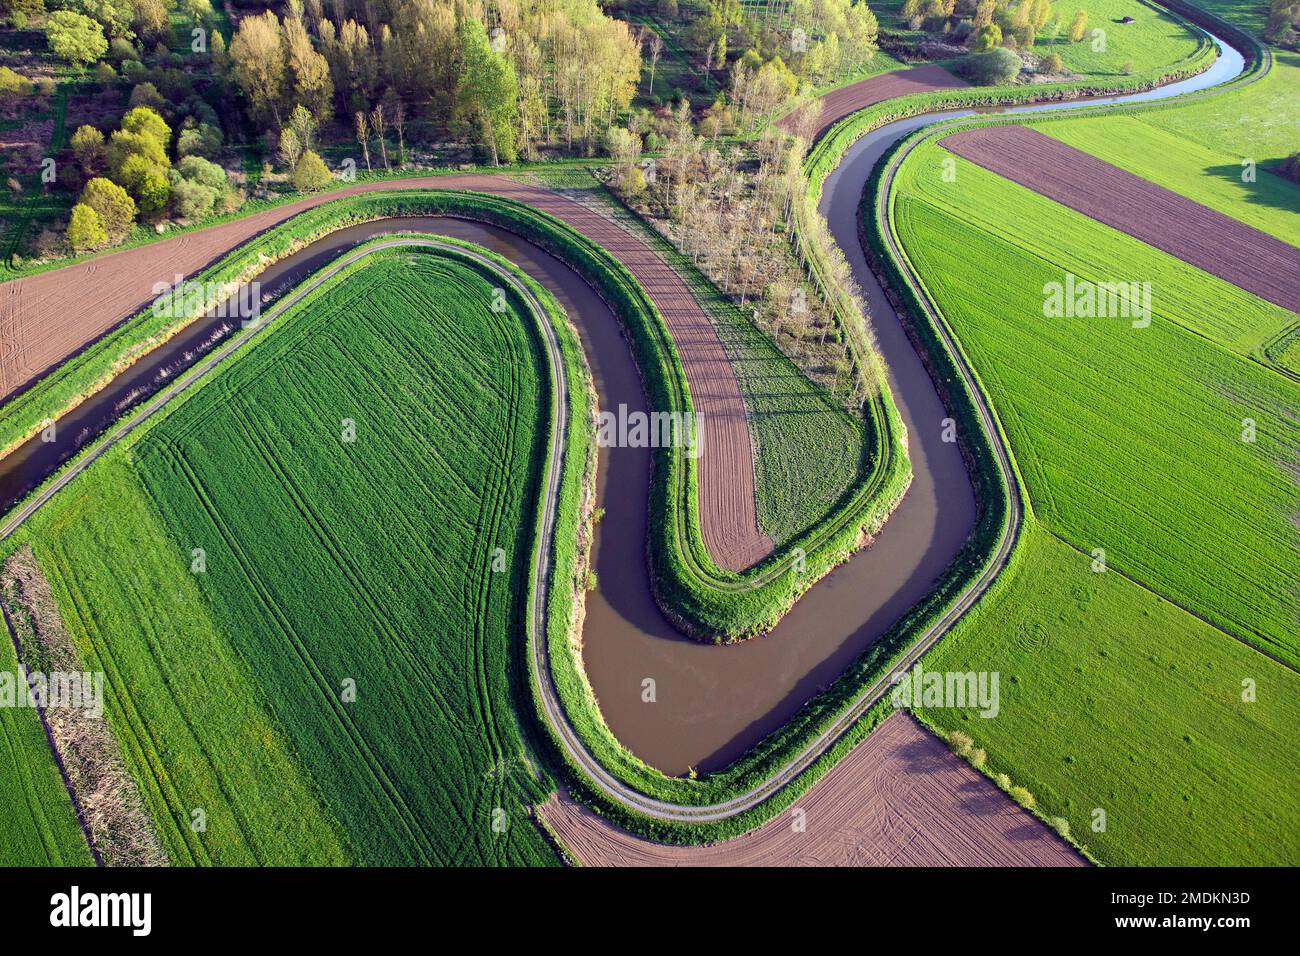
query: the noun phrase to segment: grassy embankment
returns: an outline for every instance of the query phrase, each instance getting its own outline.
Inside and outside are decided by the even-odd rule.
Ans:
[[[514,709],[523,645],[504,638],[521,630],[536,499],[535,474],[546,431],[541,349],[512,293],[506,313],[491,309],[500,280],[451,255],[381,253],[327,283],[92,468],[19,532],[35,545],[81,653],[110,674],[110,718],[175,862],[537,863],[554,857],[525,814],[547,786],[526,755]],[[204,547],[206,571],[191,574],[192,547]],[[342,442],[343,418],[355,421],[356,443]],[[194,808],[205,811],[205,832],[189,827]],[[439,500],[437,513],[417,505]]]

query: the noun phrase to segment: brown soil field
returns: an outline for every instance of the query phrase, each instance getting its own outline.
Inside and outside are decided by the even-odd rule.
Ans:
[[[1300,312],[1300,250],[1278,239],[1050,137],[1020,125],[1000,125],[957,133],[942,139],[942,145],[954,153],[1053,200],[1168,253],[1196,267],[1292,311]]]
[[[629,835],[561,792],[537,810],[582,865],[592,866],[1085,866],[1084,858],[908,716],[899,713],[890,717],[796,802],[793,807],[752,832],[722,843],[699,847],[666,846]],[[803,810],[803,832],[796,831],[794,810]]]
[[[963,88],[969,85],[940,66],[929,65],[885,73],[831,91],[822,97],[823,109],[814,140],[836,122],[857,111],[891,98],[943,89]],[[793,118],[787,116],[777,124],[788,131]]]
[[[503,177],[466,174],[369,183],[306,198],[227,223],[0,284],[0,403],[147,306],[155,283],[172,283],[176,274],[193,275],[245,241],[307,209],[344,196],[379,190],[458,189],[481,191],[526,203],[558,218],[606,249],[634,274],[660,309],[680,354],[702,432],[702,448],[699,460],[699,510],[704,542],[715,561],[723,568],[742,571],[772,551],[773,543],[758,528],[755,500],[755,474],[746,408],[733,369],[711,320],[682,279],[645,243],[602,214],[544,188],[517,183]]]

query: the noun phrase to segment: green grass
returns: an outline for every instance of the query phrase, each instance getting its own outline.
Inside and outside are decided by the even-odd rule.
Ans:
[[[1202,55],[1208,42],[1201,31],[1157,6],[1132,0],[1059,0],[1055,8],[1063,15],[1060,36],[1052,38],[1045,32],[1039,36],[1033,51],[1041,55],[1054,52],[1060,55],[1065,69],[1081,76],[1102,78],[1124,75],[1123,67],[1131,61],[1133,75],[1158,76]],[[1066,35],[1070,21],[1078,8],[1088,11],[1087,32],[1083,41],[1071,44]],[[1095,29],[1104,31],[1104,49],[1093,50]],[[1127,24],[1116,22],[1127,15],[1135,21]],[[1097,37],[1099,47],[1103,38]]]
[[[0,866],[90,866],[93,861],[36,710],[5,707],[0,710]],[[18,663],[8,632],[0,634],[0,671],[16,676]],[[15,677],[15,684],[21,693],[21,684]]]
[[[1269,0],[1192,0],[1195,6],[1202,8],[1245,30],[1258,37],[1262,34],[1268,18]]]
[[[1300,53],[1273,49],[1273,67],[1257,81],[1215,96],[1206,96],[1186,105],[1163,108],[1144,115],[1144,120],[1153,126],[1169,131],[1240,162],[1245,150],[1261,165],[1273,164],[1294,153],[1300,145]]]
[[[1030,520],[1014,558],[991,591],[923,661],[927,670],[999,672],[1000,712],[985,720],[972,710],[925,709],[921,715],[941,728],[962,730],[989,753],[989,772],[1007,774],[1034,794],[1041,814],[1068,818],[1073,836],[1109,865],[1294,865],[1300,858],[1300,838],[1290,797],[1300,785],[1293,744],[1300,721],[1300,675],[1225,637],[1205,623],[1116,572],[1093,574],[1085,557]],[[1092,830],[1096,807],[1105,811],[1105,832]],[[1255,702],[1243,702],[1243,681],[1254,681]]]
[[[938,173],[946,152],[931,141],[915,149],[896,179],[895,226],[928,290],[956,330],[1008,432],[1035,511],[1048,527],[1085,552],[1102,547],[1110,565],[1294,666],[1300,659],[1300,595],[1293,586],[1300,574],[1299,490],[1290,463],[1300,440],[1300,385],[1243,356],[1293,321],[1291,314],[960,159],[955,184],[946,184]],[[1152,325],[1136,330],[1128,319],[1048,319],[1043,312],[1045,283],[1063,281],[1066,271],[1092,281],[1131,280],[1152,282]],[[1257,421],[1258,441],[1241,441],[1244,418]]]
[[[554,853],[525,813],[548,789],[526,754],[514,709],[522,616],[536,490],[530,479],[546,433],[540,355],[519,302],[500,315],[490,309],[499,281],[457,258],[382,253],[328,283],[173,405],[128,446],[114,450],[44,509],[29,532],[82,653],[109,663],[109,685],[119,689],[111,718],[176,862],[445,863],[526,864],[554,862]],[[194,836],[187,827],[191,806],[207,810],[208,832]],[[205,547],[207,572],[190,574],[191,548]],[[356,444],[339,441],[344,416],[358,423]],[[495,546],[506,554],[503,572],[490,571]],[[356,702],[341,699],[346,680],[356,681]],[[498,807],[507,830],[492,829]]]

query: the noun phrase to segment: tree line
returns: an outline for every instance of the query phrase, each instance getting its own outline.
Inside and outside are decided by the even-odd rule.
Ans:
[[[596,0],[329,0],[290,0],[282,17],[271,11],[243,18],[229,45],[214,43],[214,62],[247,102],[250,115],[265,130],[279,136],[295,107],[304,107],[321,127],[334,121],[356,129],[365,162],[388,162],[386,135],[392,131],[405,139],[407,121],[469,137],[493,163],[537,158],[545,146],[590,152],[630,103],[640,76],[640,46],[624,23],[607,17]],[[374,136],[382,156],[373,157],[368,146]]]

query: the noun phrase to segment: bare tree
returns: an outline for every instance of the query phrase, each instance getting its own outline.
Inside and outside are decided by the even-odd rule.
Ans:
[[[393,114],[393,125],[399,139],[398,168],[404,167],[406,159],[404,140],[404,131],[406,115],[405,106],[402,100],[398,97]]]
[[[382,160],[385,170],[390,169],[386,148],[386,141],[385,136],[386,128],[384,110],[382,103],[375,106],[370,116],[371,126],[379,142]]]
[[[366,113],[362,109],[355,112],[355,124],[356,138],[358,143],[362,148],[364,160],[368,171],[371,171],[371,165],[368,140],[369,140],[367,125]]]
[[[651,64],[650,79],[650,83],[648,95],[653,96],[656,71],[658,61],[662,53],[663,43],[662,39],[658,33],[651,29],[649,44]]]

